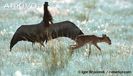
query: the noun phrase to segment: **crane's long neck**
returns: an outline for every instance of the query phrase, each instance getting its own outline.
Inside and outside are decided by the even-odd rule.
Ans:
[[[44,13],[47,9],[48,11],[48,6],[45,6],[44,9]]]
[[[43,17],[43,21],[47,21],[45,20],[48,12],[48,7],[46,6],[44,6],[44,12]]]

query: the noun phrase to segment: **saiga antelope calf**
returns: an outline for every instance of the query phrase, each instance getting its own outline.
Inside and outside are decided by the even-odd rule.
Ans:
[[[96,46],[101,52],[101,48],[97,45],[97,43],[104,42],[109,44],[110,45],[111,45],[111,41],[109,37],[107,36],[105,35],[107,34],[103,34],[102,37],[100,37],[93,35],[78,35],[75,40],[76,42],[76,44],[75,45],[71,45],[71,49],[73,50],[79,48],[88,43],[89,43],[89,54],[90,56],[91,49],[91,45],[92,45]]]

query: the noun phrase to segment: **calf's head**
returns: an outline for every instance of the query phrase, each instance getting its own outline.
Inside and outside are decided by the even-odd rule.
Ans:
[[[111,39],[107,36],[105,35],[107,34],[103,34],[102,37],[103,37],[103,41],[109,44],[110,46],[111,44]]]

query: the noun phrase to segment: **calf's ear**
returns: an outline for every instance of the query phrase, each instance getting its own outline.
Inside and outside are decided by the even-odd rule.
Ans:
[[[103,37],[106,37],[106,34],[102,34]]]

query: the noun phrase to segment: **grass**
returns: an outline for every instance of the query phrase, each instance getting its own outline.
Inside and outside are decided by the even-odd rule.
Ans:
[[[89,10],[94,9],[96,6],[96,1],[98,0],[90,0],[84,3],[85,8],[87,8]]]
[[[82,22],[82,21],[89,20],[88,15],[87,17],[85,13],[80,13],[74,16],[78,19],[78,20]]]

